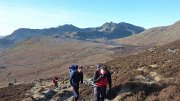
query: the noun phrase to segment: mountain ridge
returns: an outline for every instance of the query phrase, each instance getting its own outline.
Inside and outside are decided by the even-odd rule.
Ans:
[[[164,26],[151,28],[140,33],[141,34],[131,36],[124,38],[118,40],[119,44],[120,43],[135,45],[141,45],[139,46],[146,45],[161,45],[169,43],[174,41],[180,39],[180,21],[178,21],[173,24],[168,26]]]
[[[72,38],[79,39],[95,39],[99,38],[114,39],[119,38],[126,37],[133,34],[137,34],[145,30],[144,28],[136,26],[131,24],[125,23],[118,23],[109,22],[111,23],[106,23],[99,27],[85,28],[79,28],[75,26],[70,24],[66,24],[61,26],[48,28],[42,29],[38,29],[22,28],[15,30],[12,34],[0,39],[0,46],[6,46],[4,47],[12,46],[18,43],[31,38],[35,37],[51,35],[60,35],[71,36]]]
[[[0,36],[0,39],[4,37],[5,36]]]

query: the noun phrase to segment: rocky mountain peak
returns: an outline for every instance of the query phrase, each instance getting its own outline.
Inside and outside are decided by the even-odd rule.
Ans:
[[[98,31],[102,32],[106,32],[111,33],[112,32],[117,28],[118,24],[113,22],[107,22],[101,26]]]

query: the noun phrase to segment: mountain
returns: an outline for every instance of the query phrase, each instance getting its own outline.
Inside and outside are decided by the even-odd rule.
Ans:
[[[104,38],[108,40],[110,39],[114,39],[126,37],[134,34],[137,34],[145,30],[144,28],[130,24],[123,22],[116,24],[118,23],[109,22],[111,23],[106,23],[99,27],[93,28],[92,27],[91,31],[85,32],[78,32],[76,35],[75,33],[75,37],[86,39],[93,39]]]
[[[122,22],[117,24],[118,23],[109,22],[111,23],[106,23],[99,27],[91,28],[79,28],[72,25],[68,25],[68,24],[61,26],[51,28],[41,29],[36,29],[22,28],[15,30],[12,34],[1,39],[0,40],[0,46],[5,47],[13,46],[14,45],[25,40],[36,37],[46,36],[50,35],[54,35],[58,36],[58,35],[62,36],[69,37],[76,39],[84,39],[82,40],[91,39],[96,39],[100,38],[113,39],[125,37],[135,34],[137,34],[145,30],[143,29],[145,28],[140,27],[130,24]]]
[[[168,26],[157,27],[149,29],[137,35],[129,36],[129,37],[116,40],[117,41],[120,43],[126,44],[141,45],[161,45],[172,42],[176,40],[180,39],[180,21],[177,22],[172,25]]]
[[[134,25],[123,22],[116,24],[118,23],[111,22],[110,23],[106,23],[102,25],[102,26],[97,28],[98,31],[106,33],[129,33],[134,34],[139,33],[145,30],[143,29],[145,28],[137,27],[139,26],[134,26]]]
[[[4,37],[5,36],[0,36],[0,39]]]
[[[12,34],[5,37],[1,39],[0,40],[0,46],[10,46],[14,45],[19,42],[21,42],[28,39],[35,37],[45,36],[49,35],[58,34],[63,34],[63,33],[71,31],[71,32],[75,31],[79,31],[80,29],[72,25],[67,25],[66,23],[66,25],[56,27],[56,28],[39,29],[32,29],[26,28],[22,28],[15,30]]]

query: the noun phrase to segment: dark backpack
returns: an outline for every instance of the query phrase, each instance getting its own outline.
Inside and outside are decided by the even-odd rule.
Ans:
[[[69,78],[70,76],[72,73],[72,72],[77,71],[78,67],[78,65],[74,64],[70,66],[69,69]]]
[[[70,75],[70,81],[71,85],[76,86],[80,85],[79,84],[80,79],[79,74],[80,73],[76,70],[75,70],[71,72]]]

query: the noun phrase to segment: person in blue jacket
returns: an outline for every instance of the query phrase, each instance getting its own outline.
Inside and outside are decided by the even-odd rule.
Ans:
[[[82,85],[83,81],[83,74],[82,70],[83,68],[82,67],[78,67],[78,65],[73,65],[71,66],[70,75],[70,79],[69,77],[70,81],[71,88],[73,91],[73,101],[78,101],[79,95],[79,83],[81,83]]]

